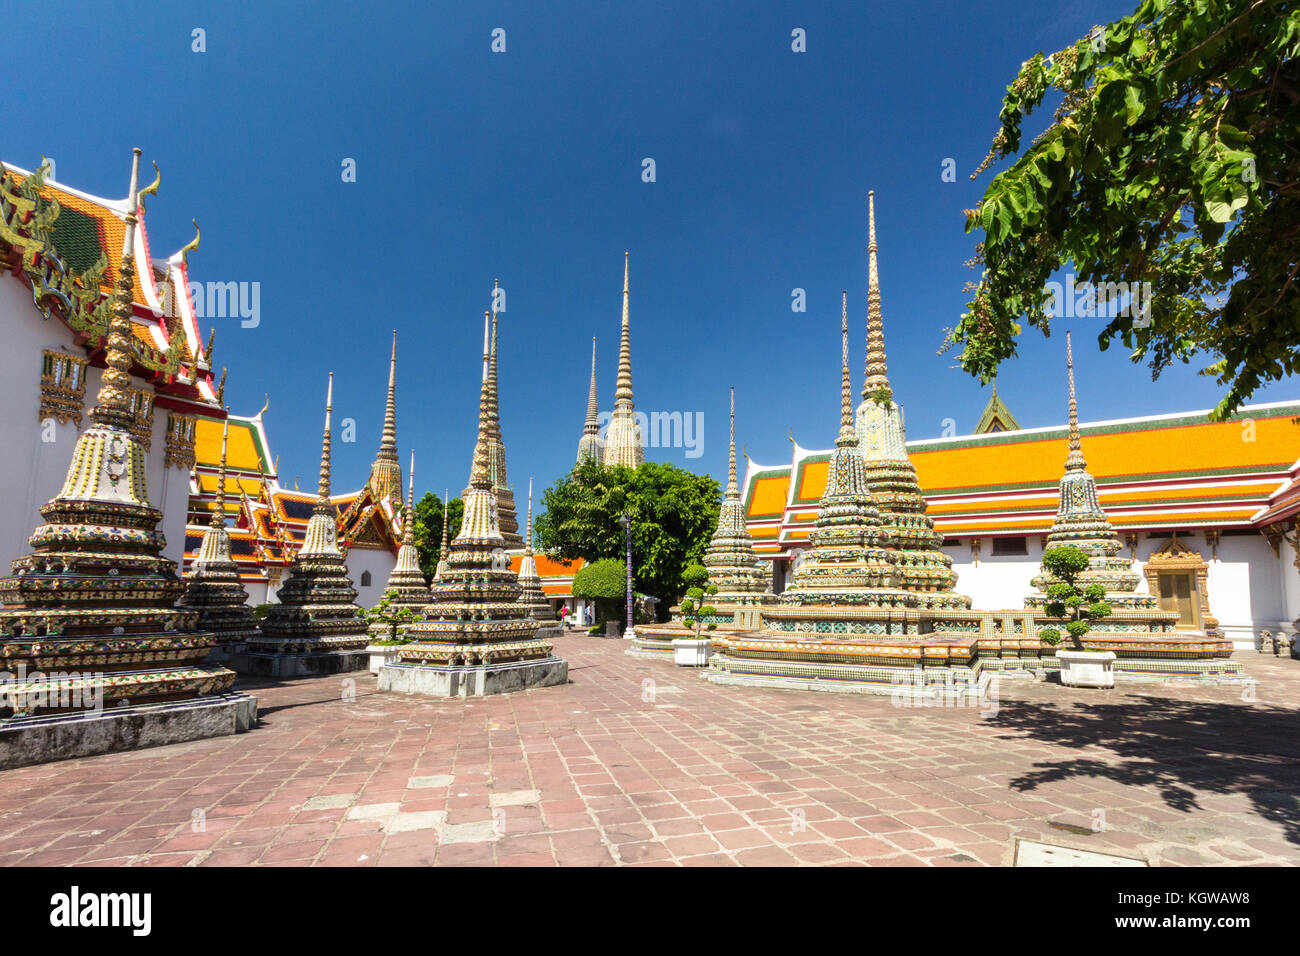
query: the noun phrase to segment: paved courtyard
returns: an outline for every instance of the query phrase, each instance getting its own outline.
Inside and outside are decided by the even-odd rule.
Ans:
[[[570,664],[570,685],[481,700],[444,701],[380,694],[369,674],[242,686],[259,696],[263,724],[247,735],[12,770],[0,775],[0,865],[306,865],[1011,865],[1016,838],[1147,859],[1156,865],[1300,863],[1300,663],[1242,652],[1254,688],[1128,684],[1113,691],[1083,691],[1024,681],[1001,681],[997,714],[983,717],[978,707],[898,707],[882,697],[716,687],[686,668],[625,657],[623,642],[574,636],[556,642]]]

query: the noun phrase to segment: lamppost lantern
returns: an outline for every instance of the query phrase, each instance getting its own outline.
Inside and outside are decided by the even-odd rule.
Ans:
[[[631,527],[632,522],[629,514],[624,513],[619,520],[625,530],[626,544],[626,625],[624,633],[624,637],[630,637],[633,632],[633,585],[632,562]]]

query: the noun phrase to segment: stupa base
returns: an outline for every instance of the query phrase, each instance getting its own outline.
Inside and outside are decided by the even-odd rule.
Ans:
[[[242,675],[278,678],[289,678],[319,676],[367,670],[370,658],[366,647],[353,649],[306,652],[273,652],[245,649],[230,656],[227,665]]]
[[[919,704],[928,700],[947,701],[950,706],[977,705],[987,698],[992,669],[984,668],[979,661],[969,664],[952,664],[921,668],[902,664],[809,662],[805,661],[737,658],[717,650],[700,676],[714,684],[890,696],[903,705]]]
[[[557,623],[552,624],[544,624],[539,627],[536,634],[536,638],[548,640],[564,636],[564,630],[563,626]]]
[[[473,666],[393,663],[384,665],[379,672],[378,690],[445,698],[485,696],[567,683],[568,661],[553,656],[544,658],[509,663]]]
[[[0,721],[0,770],[53,761],[204,739],[245,732],[257,726],[257,698],[244,694],[228,693],[177,702],[118,706],[97,712],[11,718]]]

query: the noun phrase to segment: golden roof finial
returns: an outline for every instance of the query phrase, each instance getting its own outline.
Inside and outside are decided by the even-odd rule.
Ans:
[[[187,264],[188,253],[198,249],[200,244],[201,232],[195,219],[192,219],[192,223],[195,229],[196,234],[193,240],[182,247],[180,251],[182,262]]]
[[[204,350],[204,354],[210,362],[212,355],[216,330],[214,325],[210,330],[210,334]]]
[[[1072,348],[1070,332],[1066,331],[1067,353],[1068,409],[1068,452],[1066,464],[1066,470],[1082,470],[1086,468],[1086,463],[1081,450],[1081,439],[1078,423],[1076,393],[1072,357]]]
[[[269,409],[269,393],[264,393],[265,400],[264,405],[255,418],[261,419]]]
[[[225,490],[227,467],[227,457],[229,422],[229,407],[225,408],[226,416],[223,422],[223,432],[215,502],[210,525],[215,528],[225,527]]]
[[[157,195],[161,180],[161,176],[159,168],[156,162],[153,162],[155,173],[155,179],[150,185],[139,191],[136,195],[136,205],[143,209],[144,206],[144,196],[149,195]]]
[[[331,455],[331,424],[333,372],[329,372],[328,382],[325,421],[323,436],[317,502],[316,511],[329,510]]]
[[[877,260],[877,248],[874,211],[874,191],[868,192],[868,318],[866,373],[862,394],[863,399],[867,399],[872,391],[883,388],[889,388],[878,277]]]
[[[216,397],[218,403],[223,403],[224,393],[228,369],[223,366],[222,375],[215,393]]]

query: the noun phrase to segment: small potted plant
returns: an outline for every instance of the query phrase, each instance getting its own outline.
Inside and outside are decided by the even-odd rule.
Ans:
[[[680,638],[672,640],[675,664],[686,666],[704,666],[713,652],[710,637],[701,637],[701,631],[715,631],[716,623],[710,621],[706,623],[705,619],[716,614],[716,609],[705,602],[705,597],[717,594],[718,586],[707,583],[708,571],[702,566],[694,563],[683,571],[683,580],[690,585],[680,606],[683,624],[693,635],[689,638]]]
[[[393,602],[398,596],[398,591],[389,589],[377,605],[365,614],[371,635],[381,638],[372,642],[367,648],[369,655],[369,670],[377,675],[381,667],[396,660],[399,648],[409,642],[400,627],[419,621],[419,614],[409,607],[394,607]]]
[[[1079,585],[1078,578],[1090,565],[1088,554],[1073,545],[1050,548],[1044,553],[1042,567],[1052,582],[1047,587],[1044,611],[1049,618],[1061,621],[1072,642],[1072,649],[1056,651],[1062,683],[1071,686],[1094,687],[1114,687],[1114,652],[1087,649],[1081,639],[1091,628],[1092,622],[1110,615],[1113,608],[1104,600],[1105,590],[1101,584]],[[1062,641],[1061,630],[1055,627],[1045,627],[1039,631],[1039,639],[1053,647]]]

